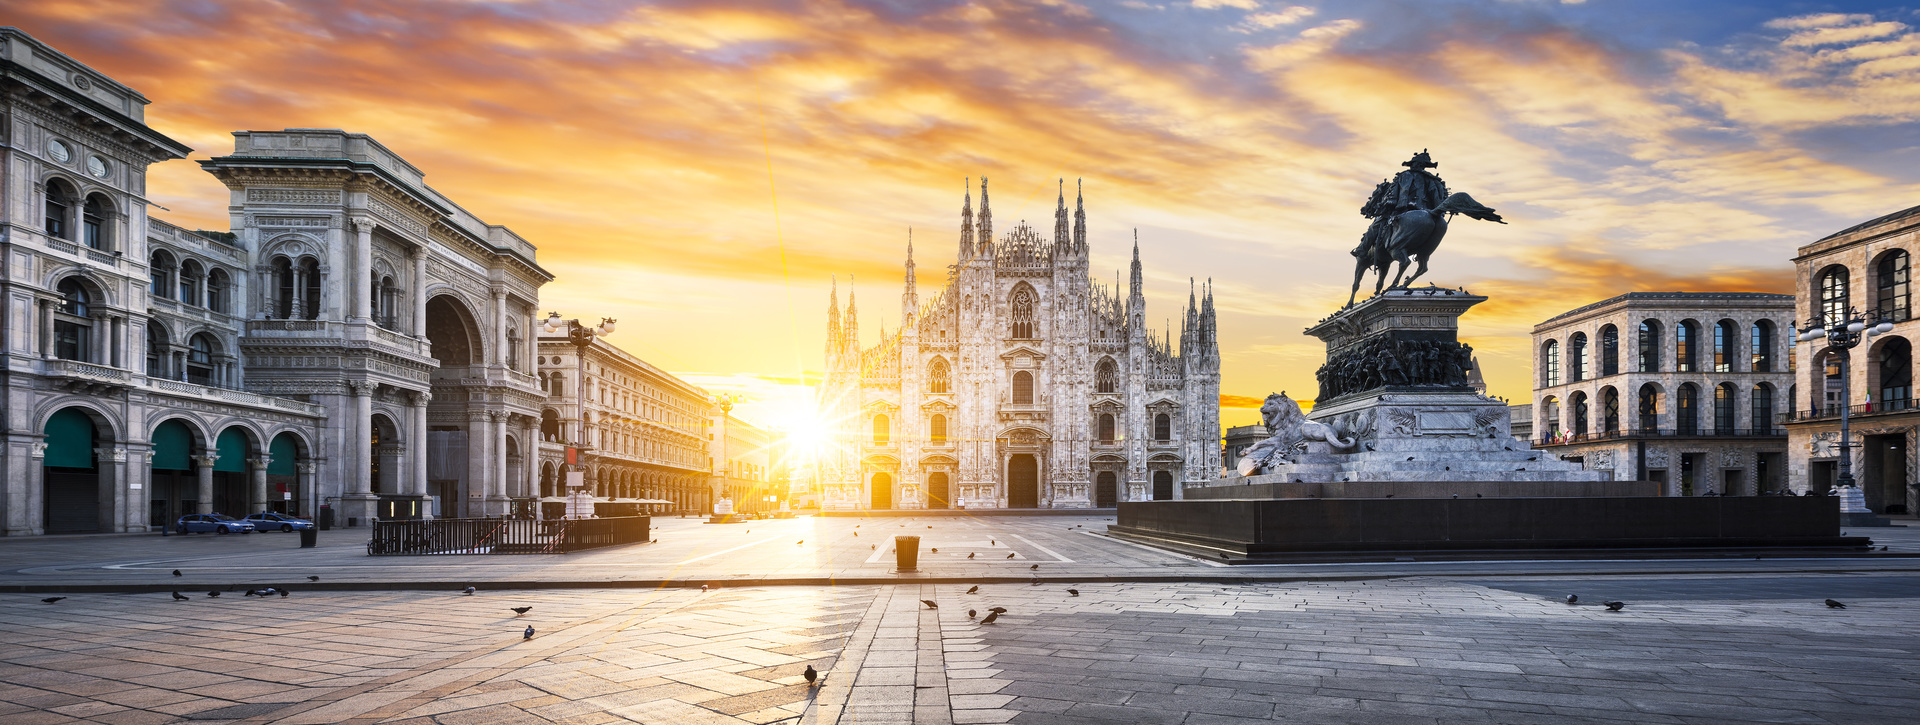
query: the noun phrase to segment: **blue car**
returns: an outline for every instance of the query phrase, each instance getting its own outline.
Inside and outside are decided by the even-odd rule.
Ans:
[[[244,519],[258,530],[263,531],[275,530],[286,532],[315,528],[313,522],[286,514],[263,512],[251,514]]]
[[[246,534],[252,533],[255,528],[252,523],[220,514],[196,514],[180,517],[176,525],[176,532],[182,534],[212,532],[223,535],[235,532]]]

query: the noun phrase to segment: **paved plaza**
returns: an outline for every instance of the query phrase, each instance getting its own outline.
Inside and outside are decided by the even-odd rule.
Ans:
[[[1910,722],[1920,699],[1920,558],[1358,563],[1223,568],[1083,532],[1097,521],[1037,517],[990,519],[808,519],[723,526],[663,519],[658,543],[561,556],[454,556],[371,558],[352,545],[364,532],[327,531],[323,548],[298,550],[295,536],[93,537],[0,541],[0,586],[75,588],[50,605],[44,592],[0,593],[0,721],[135,723],[1010,723],[1479,722],[1510,723]],[[866,541],[911,530],[923,536],[929,577],[894,576],[883,546]],[[1869,532],[1892,549],[1920,549],[1909,528]],[[248,586],[291,584],[291,597],[247,598]],[[693,583],[736,567],[749,581]],[[838,577],[891,583],[775,584]],[[801,677],[808,665],[824,675],[816,687]],[[980,622],[995,605],[1008,611],[991,625]],[[1609,598],[1628,602],[1618,613],[1598,605]]]

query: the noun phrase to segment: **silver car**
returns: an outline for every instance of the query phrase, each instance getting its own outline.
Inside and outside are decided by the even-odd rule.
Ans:
[[[286,514],[263,512],[248,515],[245,520],[253,525],[257,530],[264,531],[276,530],[286,532],[314,528],[313,522]]]
[[[217,513],[215,514],[194,514],[180,517],[177,522],[176,531],[181,534],[192,533],[213,532],[223,535],[233,532],[248,534],[254,532],[254,524]]]

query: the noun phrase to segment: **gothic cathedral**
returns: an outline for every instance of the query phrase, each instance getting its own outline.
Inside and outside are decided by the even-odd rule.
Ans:
[[[969,189],[962,211],[958,257],[942,290],[927,304],[920,303],[909,242],[900,328],[869,349],[860,347],[853,294],[842,314],[835,289],[829,310],[826,377],[819,389],[819,412],[833,429],[832,443],[817,464],[827,510],[950,508],[1107,508],[1119,501],[1180,498],[1182,489],[1220,476],[1219,359],[1212,293],[1190,296],[1177,349],[1169,332],[1159,339],[1148,331],[1137,238],[1126,299],[1090,278],[1084,207],[1078,193],[1070,227],[1062,187],[1051,243],[1022,222],[996,243],[985,178],[979,215],[973,214]]]

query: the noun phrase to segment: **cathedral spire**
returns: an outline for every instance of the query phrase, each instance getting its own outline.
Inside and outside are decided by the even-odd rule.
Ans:
[[[1085,227],[1085,216],[1083,200],[1082,180],[1076,179],[1076,202],[1074,214],[1074,226],[1073,233],[1075,252],[1085,254],[1089,251],[1086,244]]]
[[[962,214],[960,260],[964,261],[972,257],[974,252],[974,235],[973,216],[971,204],[970,176],[963,184],[964,197]]]
[[[838,344],[841,333],[840,316],[837,299],[837,274],[833,274],[832,279],[832,291],[830,295],[830,301],[828,315],[828,344],[830,349]]]
[[[981,185],[982,195],[982,202],[978,218],[980,246],[982,253],[991,256],[993,249],[992,217],[989,204],[988,189],[988,179],[983,176]]]
[[[1057,202],[1054,246],[1056,259],[1074,251],[1071,238],[1067,211],[1064,201],[1064,178],[1060,178],[1059,183],[1059,189]]]
[[[1129,299],[1143,299],[1144,294],[1143,287],[1143,278],[1138,241],[1137,227],[1134,231],[1134,240],[1129,289]]]
[[[907,254],[905,264],[905,280],[902,301],[902,331],[912,326],[918,306],[917,295],[916,265],[913,258],[912,231],[909,226],[908,233]]]
[[[844,343],[853,356],[857,360],[860,349],[858,341],[858,329],[853,276],[850,274],[849,300],[843,323],[843,333]]]

